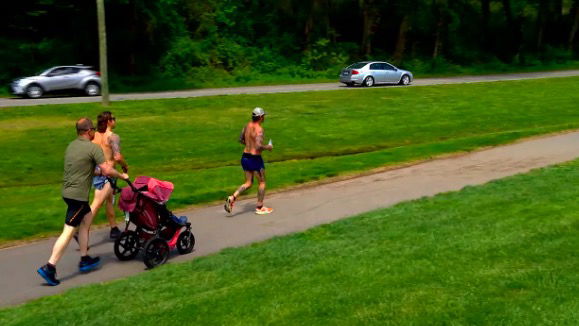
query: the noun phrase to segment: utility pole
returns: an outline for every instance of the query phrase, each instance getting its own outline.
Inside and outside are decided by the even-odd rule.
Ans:
[[[105,13],[104,0],[96,0],[97,4],[98,27],[99,39],[99,51],[100,63],[101,83],[102,105],[105,106],[110,106],[109,95],[108,79],[107,56],[106,29],[105,18]]]

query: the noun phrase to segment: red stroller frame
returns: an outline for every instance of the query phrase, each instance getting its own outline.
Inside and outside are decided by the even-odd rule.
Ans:
[[[191,225],[185,216],[177,217],[168,210],[165,204],[168,200],[173,190],[173,184],[169,182],[141,176],[132,183],[127,180],[129,187],[122,188],[119,206],[125,213],[126,227],[114,244],[114,252],[118,259],[122,261],[130,260],[136,257],[140,250],[143,250],[144,262],[148,269],[167,262],[170,251],[176,248],[180,254],[186,254],[192,252],[195,243],[195,239],[191,231]],[[135,229],[130,229],[131,224],[135,225]]]

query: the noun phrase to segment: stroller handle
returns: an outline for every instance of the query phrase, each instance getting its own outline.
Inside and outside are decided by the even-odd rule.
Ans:
[[[131,181],[130,179],[123,179],[123,181],[125,181],[130,187],[133,191],[134,192],[140,192],[134,185]]]

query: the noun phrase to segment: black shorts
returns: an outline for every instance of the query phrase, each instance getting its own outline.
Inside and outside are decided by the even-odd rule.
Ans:
[[[261,156],[262,155],[255,155],[248,153],[243,153],[241,160],[241,163],[243,170],[248,171],[260,171],[264,169],[265,169],[264,162]]]
[[[80,201],[63,197],[64,200],[68,206],[68,207],[65,219],[65,224],[70,226],[75,227],[79,226],[83,219],[86,214],[91,212],[91,210],[88,202]]]

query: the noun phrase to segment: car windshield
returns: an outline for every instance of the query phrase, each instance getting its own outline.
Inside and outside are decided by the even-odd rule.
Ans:
[[[368,64],[368,62],[360,62],[353,64],[347,67],[347,69],[358,69],[362,68]]]

